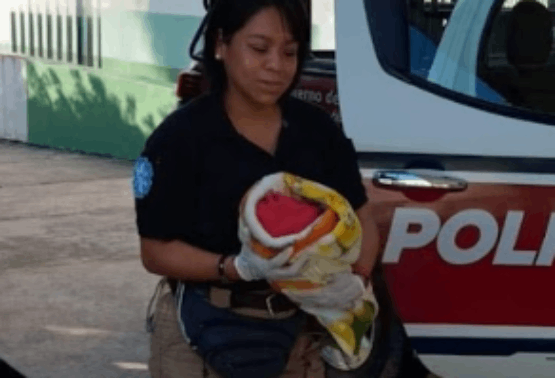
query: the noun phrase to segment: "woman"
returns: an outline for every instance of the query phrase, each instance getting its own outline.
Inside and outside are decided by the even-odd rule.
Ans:
[[[284,251],[271,260],[260,259],[240,242],[237,235],[239,203],[245,192],[263,176],[279,171],[287,171],[324,184],[338,191],[348,199],[362,221],[364,236],[362,253],[353,270],[366,278],[370,274],[377,255],[377,236],[374,224],[369,220],[367,199],[352,144],[323,110],[288,96],[297,83],[308,48],[310,26],[301,0],[219,0],[210,17],[205,34],[204,65],[211,82],[211,92],[169,115],[149,138],[135,168],[135,192],[138,231],[141,238],[141,255],[144,266],[150,272],[178,280],[181,284],[175,293],[178,304],[178,315],[183,335],[191,345],[191,353],[202,357],[208,366],[194,365],[182,376],[218,376],[247,377],[304,376],[308,365],[303,361],[311,350],[303,328],[304,317],[286,297],[270,292],[266,279],[295,275],[303,262],[290,267],[284,267],[289,251]]]

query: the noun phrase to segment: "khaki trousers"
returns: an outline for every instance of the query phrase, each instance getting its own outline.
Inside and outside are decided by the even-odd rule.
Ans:
[[[176,307],[172,294],[166,289],[161,295],[156,305],[156,309],[154,313],[154,330],[151,336],[151,355],[149,361],[149,370],[152,378],[221,378],[209,366],[205,365],[201,357],[197,355],[186,342],[179,328]],[[284,378],[325,378],[325,366],[319,354],[320,336],[305,330],[300,335],[291,352],[286,370],[282,376]]]

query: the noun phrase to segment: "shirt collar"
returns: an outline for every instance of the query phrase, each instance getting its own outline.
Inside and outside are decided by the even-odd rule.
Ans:
[[[232,138],[237,136],[237,132],[234,128],[232,123],[228,116],[224,106],[223,93],[219,92],[213,92],[208,95],[213,103],[213,108],[214,122],[216,127],[212,136],[224,138]],[[284,129],[290,129],[291,123],[291,116],[289,106],[290,99],[288,98],[283,103],[281,107],[282,111],[283,123]]]

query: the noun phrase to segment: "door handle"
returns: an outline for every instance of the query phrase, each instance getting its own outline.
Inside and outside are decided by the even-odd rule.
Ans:
[[[410,169],[412,170],[395,170],[379,171],[375,173],[372,180],[374,185],[388,189],[398,190],[407,189],[427,189],[447,191],[462,191],[466,189],[468,185],[465,180],[445,175],[442,171],[424,170]]]

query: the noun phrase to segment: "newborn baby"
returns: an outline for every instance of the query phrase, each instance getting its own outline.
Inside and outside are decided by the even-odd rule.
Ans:
[[[289,260],[290,264],[301,258],[308,258],[297,277],[269,282],[273,288],[285,294],[303,310],[315,316],[327,330],[334,340],[322,349],[322,357],[334,367],[344,370],[354,369],[363,364],[371,352],[372,339],[366,336],[379,310],[371,286],[365,287],[361,278],[353,273],[351,266],[359,257],[361,245],[362,231],[358,217],[346,199],[335,191],[321,184],[287,173],[277,173],[265,177],[254,185],[245,195],[242,202],[239,219],[239,237],[243,243],[247,243],[260,256],[270,258],[286,248],[293,246],[293,252]]]

